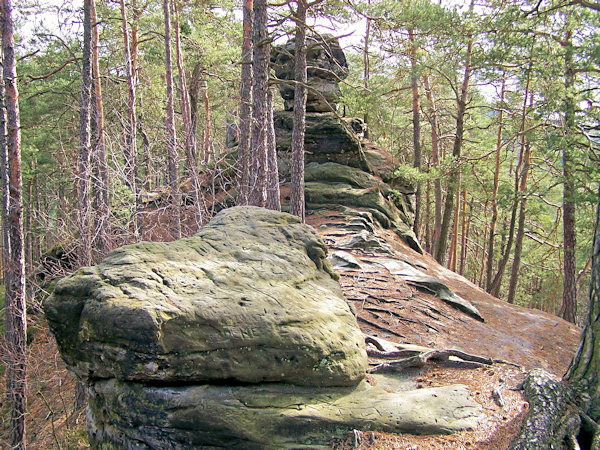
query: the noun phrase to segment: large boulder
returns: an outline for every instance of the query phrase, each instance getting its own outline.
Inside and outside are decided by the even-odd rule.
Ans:
[[[44,309],[62,355],[69,367],[82,379],[114,378],[131,381],[182,382],[203,382],[234,379],[238,383],[280,382],[316,386],[353,386],[363,379],[367,365],[362,333],[326,258],[327,249],[316,231],[304,225],[294,216],[253,207],[238,207],[223,211],[193,237],[169,243],[144,242],[115,250],[98,266],[82,269],[58,283],[53,295],[45,302]]]
[[[43,305],[62,356],[71,371],[86,383],[88,396],[87,427],[92,448],[146,449],[151,448],[327,448],[331,440],[352,429],[420,433],[448,433],[475,428],[481,413],[463,385],[418,390],[401,377],[394,382],[376,375],[366,380],[367,359],[364,340],[350,306],[346,302],[327,257],[327,249],[317,232],[290,215],[254,207],[236,207],[221,212],[194,237],[168,243],[140,243],[115,250],[97,267],[85,268],[59,282],[53,295]]]

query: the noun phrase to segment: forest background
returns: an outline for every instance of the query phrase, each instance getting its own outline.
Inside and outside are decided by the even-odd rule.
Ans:
[[[446,6],[423,0],[406,2],[374,1],[360,2],[319,2],[309,10],[308,32],[339,35],[349,61],[350,75],[343,83],[339,114],[361,117],[368,123],[368,138],[393,153],[398,163],[398,174],[419,185],[416,231],[426,249],[449,267],[502,299],[560,314],[573,322],[576,308],[562,309],[564,293],[578,291],[579,317],[586,316],[594,206],[597,202],[598,164],[598,12],[576,5],[492,1]],[[40,287],[40,263],[44,257],[78,252],[79,132],[81,97],[82,14],[80,6],[69,3],[18,2],[15,7],[23,160],[25,258],[30,294]],[[135,225],[135,218],[170,183],[166,121],[164,17],[163,3],[133,1],[129,4],[97,2],[98,43],[96,57],[101,88],[106,174],[92,173],[92,178],[107,177],[110,233],[101,240],[96,227],[93,260],[98,261],[112,248],[150,236],[151,232]],[[198,150],[198,170],[222,184],[222,164],[229,152],[225,140],[238,120],[242,40],[241,5],[235,2],[196,1],[171,4],[174,44],[175,133],[176,177],[183,190],[190,173],[182,99],[186,97]],[[279,4],[269,7],[269,32],[276,46],[294,33],[294,4]],[[196,221],[183,227],[182,234],[191,234],[214,213],[214,199],[206,198]],[[140,184],[135,189],[130,181],[134,169]],[[123,48],[127,36],[130,68]],[[130,102],[131,83],[135,89],[134,108]],[[100,193],[92,193],[97,210]],[[123,16],[129,26],[124,35]],[[132,110],[135,132],[131,134]]]
[[[282,43],[306,25],[310,34],[337,34],[346,50],[351,74],[342,82],[339,115],[361,117],[367,124],[367,138],[391,152],[397,163],[396,175],[417,187],[414,230],[424,246],[437,260],[501,299],[558,314],[571,322],[583,323],[589,304],[587,294],[598,183],[599,4],[583,0],[538,2],[486,1],[447,5],[429,1],[299,1],[268,6],[268,35],[255,42],[255,49]],[[237,187],[249,167],[228,145],[238,139],[238,126],[246,102],[239,99],[249,81],[247,61],[241,56],[243,30],[241,8],[252,3],[198,1],[88,2],[81,4],[20,2],[14,5],[17,78],[20,94],[21,159],[5,154],[2,160],[3,184],[4,225],[21,213],[9,197],[22,191],[4,170],[23,160],[23,238],[28,312],[34,320],[27,333],[35,334],[40,300],[52,287],[47,281],[101,259],[113,248],[143,239],[169,240],[192,234],[222,206],[241,202]],[[3,21],[3,78],[6,83],[7,138],[9,151],[15,128],[11,108],[15,96],[12,51]],[[3,258],[9,281],[19,279]],[[20,245],[20,237],[10,236],[11,252]],[[11,2],[1,0],[3,20]],[[270,84],[283,83],[271,75]]]

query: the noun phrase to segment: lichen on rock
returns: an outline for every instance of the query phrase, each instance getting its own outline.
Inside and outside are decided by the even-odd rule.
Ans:
[[[282,381],[301,385],[324,386],[353,386],[364,377],[366,362],[363,338],[326,256],[328,250],[316,232],[291,215],[252,207],[239,207],[226,210],[217,216],[194,237],[168,243],[142,242],[113,251],[99,266],[82,269],[59,283],[44,307],[64,359],[75,373],[83,379],[114,378],[139,381],[147,380],[189,382],[228,380],[250,383]]]

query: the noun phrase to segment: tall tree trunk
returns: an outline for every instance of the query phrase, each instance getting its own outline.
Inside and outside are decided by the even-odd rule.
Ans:
[[[467,193],[466,188],[463,188],[462,195],[462,206],[461,229],[461,246],[459,268],[458,274],[464,275],[467,253],[467,242],[469,230],[470,220],[470,216],[468,223],[467,220],[466,208],[467,202]]]
[[[304,173],[304,141],[306,122],[306,110],[307,92],[306,88],[307,78],[306,55],[306,15],[308,6],[306,0],[297,0],[297,9],[295,17],[296,24],[295,45],[295,64],[294,75],[296,83],[294,94],[294,114],[292,136],[292,157],[290,213],[299,217],[304,222],[305,216]]]
[[[509,284],[507,301],[512,304],[515,300],[519,277],[524,235],[525,231],[525,222],[527,198],[526,190],[531,163],[531,147],[523,132],[521,139],[521,145],[524,146],[524,152],[521,179],[519,190],[519,196],[520,202],[518,220],[515,242],[515,247],[510,279]],[[533,106],[533,94],[531,92],[529,101],[531,109]],[[526,114],[525,108],[522,114]],[[525,98],[528,94],[526,89]]]
[[[520,266],[522,253],[523,241],[525,229],[526,203],[527,205],[526,189],[528,174],[530,166],[530,145],[528,141],[525,145],[526,147],[523,163],[519,196],[520,202],[516,235],[515,240],[515,247],[513,261],[509,283],[507,302],[512,304],[515,300],[518,281],[520,273]]]
[[[5,87],[3,71],[4,63],[2,45],[0,45],[0,140],[0,169],[1,191],[0,208],[2,224],[2,276],[3,284],[9,284],[8,277],[8,264],[10,252],[10,246],[8,228],[9,189],[8,176],[8,157],[6,143],[6,130],[7,132],[5,101]],[[5,18],[3,14],[0,18],[0,23],[4,26]]]
[[[495,242],[495,232],[498,214],[497,201],[497,197],[499,184],[500,162],[500,157],[502,146],[502,142],[503,124],[506,74],[503,72],[500,99],[500,110],[499,114],[495,153],[495,161],[492,193],[491,200],[491,204],[492,214],[489,227],[488,244],[488,253],[486,267],[486,291],[490,293],[493,280],[494,244]]]
[[[575,131],[575,114],[576,102],[574,93],[575,83],[575,72],[573,66],[573,50],[572,34],[569,29],[566,36],[565,59],[565,86],[566,90],[565,103],[565,137],[563,144],[562,160],[563,164],[563,260],[564,267],[563,278],[563,294],[562,303],[559,314],[562,318],[575,324],[577,308],[576,296],[577,292],[576,277],[576,260],[575,255],[576,235],[575,198],[574,165],[572,135]]]
[[[192,198],[194,207],[196,227],[200,228],[202,221],[202,208],[200,202],[200,185],[198,167],[198,162],[196,158],[197,150],[196,136],[192,121],[190,98],[187,86],[183,61],[183,53],[181,47],[181,41],[179,27],[179,13],[177,7],[177,0],[173,0],[173,5],[175,25],[175,39],[177,63],[180,87],[181,91],[180,95],[181,103],[181,113],[184,125],[185,139],[185,148],[188,171],[191,180]]]
[[[173,229],[173,236],[176,240],[181,238],[181,229],[180,214],[181,196],[179,191],[178,182],[177,153],[174,114],[173,89],[172,63],[171,50],[171,29],[169,4],[169,0],[163,0],[164,27],[165,33],[164,39],[165,47],[165,68],[166,90],[166,117],[165,121],[166,131],[168,170],[168,183],[170,187],[171,197],[171,222]]]
[[[437,109],[434,95],[430,87],[428,77],[425,75],[423,79],[426,95],[429,105],[429,109],[431,132],[432,158],[431,156],[432,167],[436,170],[439,169],[440,164],[439,149],[439,129]],[[429,252],[433,253],[437,247],[440,240],[440,235],[442,219],[442,194],[441,179],[438,173],[436,177],[433,181],[434,187],[434,223],[432,241]]]
[[[458,188],[458,184],[460,167],[459,167],[464,134],[464,123],[471,72],[471,59],[473,43],[472,37],[470,37],[467,46],[465,60],[465,68],[459,97],[457,99],[456,128],[456,134],[453,147],[453,156],[455,167],[453,167],[448,179],[448,184],[444,209],[440,231],[440,236],[435,248],[434,257],[442,266],[445,262],[448,237],[453,210],[455,197]]]
[[[79,130],[78,173],[78,184],[79,242],[80,247],[78,254],[80,264],[87,266],[91,264],[91,247],[92,241],[90,223],[91,210],[90,193],[90,116],[92,80],[91,55],[92,40],[91,29],[93,25],[91,19],[91,0],[84,0],[83,7],[84,16],[83,25],[84,32],[83,41],[82,72]]]
[[[459,172],[457,183],[457,189],[458,197],[455,204],[454,218],[452,232],[451,242],[449,252],[449,259],[447,267],[456,273],[457,257],[458,237],[458,233],[460,218],[460,203],[461,205],[460,191],[461,177]]]
[[[498,264],[498,268],[488,292],[497,297],[498,297],[504,274],[507,265],[514,240],[516,222],[517,218],[517,212],[519,205],[521,184],[520,179],[521,174],[526,174],[521,170],[528,162],[525,161],[526,146],[525,129],[527,110],[527,105],[531,75],[532,62],[530,64],[527,73],[525,88],[525,92],[522,109],[521,122],[520,127],[521,141],[519,158],[517,166],[515,170],[514,195],[507,241],[500,260]],[[533,41],[531,47],[533,50]]]
[[[10,409],[10,428],[9,445],[14,449],[26,449],[26,441],[25,417],[27,412],[26,387],[27,358],[26,353],[26,330],[27,326],[25,296],[25,273],[23,239],[21,152],[20,127],[16,65],[13,32],[12,7],[10,0],[0,0],[0,23],[2,32],[3,75],[5,87],[5,96],[7,132],[6,140],[9,195],[8,218],[4,232],[9,234],[10,249],[5,287],[6,353],[6,373],[8,401]]]
[[[243,0],[243,41],[241,61],[242,61],[240,95],[239,124],[239,155],[240,177],[239,195],[237,202],[240,206],[248,204],[249,190],[250,163],[251,145],[252,103],[252,65],[253,55],[252,46],[253,0]]]
[[[92,107],[94,123],[92,138],[91,157],[93,177],[92,176],[93,205],[95,212],[95,217],[93,246],[100,257],[104,256],[109,249],[110,226],[109,184],[108,167],[106,157],[104,133],[104,115],[101,84],[99,64],[99,41],[98,22],[95,4],[95,0],[90,0],[90,9],[92,28],[92,58],[91,62],[93,82],[93,102]]]
[[[248,204],[265,207],[267,196],[267,98],[270,52],[270,43],[267,30],[267,0],[254,0],[253,7],[253,62],[252,66],[253,72],[252,88],[253,102],[252,134],[251,169],[249,197]]]
[[[415,39],[414,30],[409,28],[408,33],[410,46],[409,53],[411,68],[412,114],[413,136],[413,149],[414,153],[413,166],[420,174],[421,170],[421,136],[420,113],[419,99],[418,80],[417,55],[417,49]],[[422,190],[420,182],[418,182],[415,197],[415,214],[413,230],[418,239],[419,236],[419,229],[421,221],[421,214]]]
[[[211,134],[211,112],[208,91],[208,81],[204,79],[201,83],[201,90],[204,106],[204,117],[203,142],[203,146],[204,164],[207,165],[211,157],[215,160],[215,156],[213,152]]]
[[[371,24],[371,18],[367,16],[366,20],[364,40],[363,55],[363,78],[365,93],[366,96],[369,91],[370,71],[369,43]],[[364,128],[364,136],[367,140],[369,138],[368,117],[368,112],[365,112],[363,118],[365,127]],[[367,0],[367,4],[370,4],[370,0]]]
[[[141,202],[140,187],[138,182],[137,141],[136,93],[136,75],[131,57],[129,35],[124,0],[120,0],[120,4],[122,27],[124,43],[124,50],[128,85],[129,105],[129,121],[126,140],[125,163],[125,182],[130,189],[134,196],[135,205],[134,222],[134,235],[137,241],[143,234],[141,211]]]
[[[267,119],[268,133],[267,138],[268,164],[267,177],[268,175],[267,186],[267,208],[278,211],[281,211],[281,207],[278,166],[276,148],[276,140],[273,117],[273,96],[274,98],[273,88],[269,88],[267,95]]]

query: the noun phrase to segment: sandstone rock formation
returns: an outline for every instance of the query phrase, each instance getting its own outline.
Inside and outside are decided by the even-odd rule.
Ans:
[[[344,53],[340,46],[338,39],[327,34],[317,36],[311,35],[306,37],[307,55],[307,82],[308,86],[306,112],[327,112],[336,110],[338,97],[342,94],[338,84],[348,76],[348,67]],[[294,80],[295,52],[295,39],[291,39],[285,45],[272,48],[271,61],[274,68],[276,77],[281,80]],[[284,101],[286,111],[291,111],[293,107],[294,92],[295,86],[291,84],[281,83],[279,89]]]
[[[353,386],[363,378],[366,366],[363,338],[326,258],[327,249],[315,231],[292,216],[252,207],[240,207],[224,211],[194,237],[168,243],[143,242],[113,251],[99,266],[81,269],[72,276],[59,282],[53,294],[45,304],[45,312],[64,359],[81,379],[115,378],[132,381],[190,382],[228,380],[245,383],[282,382],[315,386]]]
[[[115,250],[97,267],[85,268],[59,282],[53,295],[43,304],[47,318],[67,366],[89,387],[88,430],[94,448],[112,444],[122,448],[188,448],[204,446],[235,448],[323,447],[334,436],[354,428],[394,432],[447,433],[475,427],[481,411],[463,386],[410,390],[400,381],[386,383],[386,391],[364,381],[367,365],[364,338],[326,257],[327,249],[317,232],[290,215],[253,207],[236,207],[221,212],[194,237],[168,243],[140,243]]]

